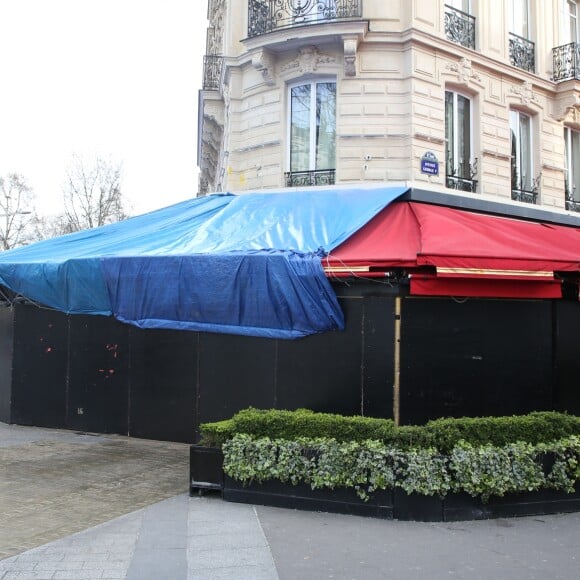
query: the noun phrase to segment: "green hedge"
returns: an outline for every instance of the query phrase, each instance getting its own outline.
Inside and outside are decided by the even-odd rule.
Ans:
[[[513,443],[503,446],[486,445],[476,446],[463,442],[454,447],[449,454],[441,454],[435,447],[403,450],[374,440],[341,442],[322,438],[275,439],[238,434],[223,444],[224,460],[224,472],[233,478],[244,483],[278,480],[293,484],[302,482],[310,485],[312,489],[341,487],[354,488],[362,499],[367,500],[376,490],[400,487],[408,493],[445,496],[449,492],[466,492],[473,496],[480,496],[485,502],[491,496],[502,496],[509,492],[525,492],[546,488],[573,492],[580,477],[580,437],[572,436],[547,444]],[[543,461],[548,453],[551,461]]]
[[[237,434],[246,434],[256,438],[265,437],[275,439],[294,440],[301,437],[312,438],[332,438],[340,442],[375,440],[402,449],[433,447],[444,453],[450,452],[461,440],[475,446],[488,445],[500,446],[522,441],[533,445],[557,440],[574,435],[580,435],[580,417],[554,412],[535,412],[522,416],[445,419],[433,420],[422,426],[395,426],[392,420],[369,418],[359,416],[349,417],[334,414],[318,413],[303,409],[295,411],[273,410],[260,410],[251,408],[239,412],[229,420],[201,425],[202,444],[219,447]]]

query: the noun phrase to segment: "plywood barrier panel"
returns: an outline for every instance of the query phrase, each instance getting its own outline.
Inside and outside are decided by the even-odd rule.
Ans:
[[[275,381],[276,341],[271,339],[221,334],[199,333],[199,356],[198,419],[200,423],[228,418],[241,409],[251,406],[258,408],[273,408],[275,403]]]
[[[406,298],[403,302],[401,324],[401,423],[422,423],[432,418],[444,416],[480,416],[521,414],[536,410],[551,409],[552,373],[551,301]]]
[[[392,297],[371,297],[364,299],[364,392],[363,401],[364,415],[369,417],[392,418],[393,414],[394,355],[395,301]]]
[[[12,377],[14,327],[13,326],[14,309],[10,307],[0,308],[0,421],[11,423],[11,409]]]
[[[66,315],[53,310],[18,304],[14,308],[14,351],[12,371],[12,421],[19,424],[43,427],[64,428],[66,424],[65,416],[66,402],[67,344],[68,322]]]
[[[363,392],[363,335],[364,331],[363,312],[363,299],[359,297],[341,299],[340,303],[345,314],[346,327],[343,332],[330,332],[311,336],[295,341],[278,341],[277,390],[276,407],[283,409],[309,408],[316,411],[355,415],[361,415]]]
[[[197,333],[173,330],[143,330],[131,327],[129,331],[130,353],[130,408],[129,431],[130,436],[172,441],[193,442],[196,427]]]
[[[67,428],[91,432],[128,434],[128,326],[117,322],[113,317],[74,315],[69,317],[70,325],[70,347]]]
[[[555,384],[554,403],[555,409],[573,414],[580,415],[580,302],[557,301],[555,307]]]

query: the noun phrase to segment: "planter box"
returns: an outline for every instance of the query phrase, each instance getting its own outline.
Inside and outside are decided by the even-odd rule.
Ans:
[[[199,445],[191,445],[190,450],[190,495],[193,495],[196,491],[200,494],[207,490],[216,490],[221,491],[224,486],[223,461],[223,454],[221,448],[206,447]]]
[[[377,492],[366,502],[358,497],[354,489],[341,488],[333,489],[318,489],[312,490],[308,484],[286,484],[276,480],[272,480],[261,483],[253,483],[247,486],[226,476],[224,484],[223,498],[228,501],[314,511],[320,511],[372,517],[387,519],[393,519],[393,495],[391,490]]]
[[[480,498],[475,498],[465,493],[450,494],[443,500],[443,516],[445,521],[479,520],[486,519],[523,516],[542,515],[580,511],[580,487],[577,487],[575,492],[570,494],[560,491],[545,489],[531,492],[509,493],[502,497],[490,497],[487,503],[483,503]]]
[[[428,496],[415,493],[407,494],[402,488],[396,488],[393,490],[394,496],[394,519],[406,521],[437,522],[443,521],[443,500],[438,496]]]
[[[533,492],[508,494],[503,497],[492,497],[486,503],[465,493],[448,494],[444,499],[437,496],[425,496],[418,494],[408,494],[400,488],[377,492],[366,502],[358,497],[353,489],[342,488],[336,489],[320,489],[312,490],[309,485],[303,484],[294,485],[272,480],[261,483],[253,483],[247,486],[226,476],[224,480],[223,497],[226,501],[264,505],[287,508],[329,512],[398,520],[431,522],[479,520],[497,518],[552,514],[580,511],[580,485],[573,494],[551,490],[541,490]]]

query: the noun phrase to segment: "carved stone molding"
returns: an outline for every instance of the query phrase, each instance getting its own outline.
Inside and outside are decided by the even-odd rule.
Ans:
[[[539,101],[536,94],[534,93],[532,84],[528,81],[526,81],[520,85],[513,85],[510,90],[511,94],[515,94],[520,96],[522,105],[530,105],[532,102],[537,104]]]
[[[447,63],[446,68],[448,70],[456,73],[460,84],[468,85],[470,81],[474,81],[478,83],[482,83],[482,79],[480,75],[473,70],[471,59],[463,58],[457,63]]]
[[[564,123],[568,125],[573,125],[580,126],[580,103],[577,102],[567,107],[564,112],[561,116],[560,120]]]
[[[356,60],[358,44],[358,38],[344,38],[344,72],[345,76],[352,77],[356,76]]]
[[[252,65],[257,71],[261,72],[263,79],[268,86],[272,86],[275,85],[275,58],[273,54],[265,49],[260,49],[252,58]]]
[[[312,73],[318,70],[320,65],[335,63],[336,59],[334,56],[319,52],[318,46],[307,46],[299,50],[298,55],[295,59],[285,64],[281,68],[281,72],[293,71],[297,70],[303,74]]]

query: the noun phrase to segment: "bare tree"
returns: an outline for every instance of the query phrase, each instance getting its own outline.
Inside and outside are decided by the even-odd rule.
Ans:
[[[48,216],[44,215],[36,215],[31,221],[31,236],[34,241],[53,238],[74,232],[71,228],[67,216],[63,213],[60,214]]]
[[[66,222],[63,233],[67,233],[100,226],[119,221],[126,218],[121,190],[121,166],[101,157],[96,157],[93,162],[89,163],[79,155],[75,155],[67,173],[67,181],[63,190]]]
[[[0,242],[2,249],[7,250],[26,244],[34,238],[31,228],[31,224],[35,214],[34,207],[34,196],[33,191],[27,184],[23,176],[15,173],[0,176]]]

